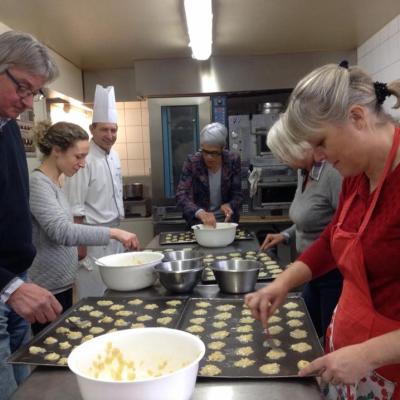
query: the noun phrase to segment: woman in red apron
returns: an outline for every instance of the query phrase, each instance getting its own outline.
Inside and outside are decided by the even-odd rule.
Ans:
[[[400,189],[400,152],[399,148],[400,130],[395,128],[384,113],[381,106],[386,96],[393,94],[400,99],[400,80],[393,85],[374,84],[365,73],[356,68],[348,70],[331,64],[314,71],[299,83],[293,93],[287,111],[281,118],[287,130],[293,133],[294,139],[308,141],[348,179],[344,181],[341,203],[332,222],[318,240],[303,253],[296,262],[271,285],[247,296],[245,301],[265,326],[268,318],[282,302],[290,289],[324,272],[336,263],[344,277],[343,291],[327,334],[327,355],[314,361],[300,372],[302,376],[318,371],[324,383],[323,392],[325,398],[338,400],[353,399],[400,399],[400,298],[398,290],[400,279],[400,217],[394,225],[390,215],[400,215],[400,204],[394,195],[392,200],[390,193],[396,194]],[[383,231],[391,243],[389,263],[392,269],[393,280],[385,279],[385,265],[379,265],[379,251],[384,264],[388,247],[379,240],[371,241],[379,229]],[[314,135],[303,132],[306,126],[308,131],[315,127]],[[369,259],[370,249],[375,243],[377,247]],[[311,116],[308,120],[301,120],[308,111]]]

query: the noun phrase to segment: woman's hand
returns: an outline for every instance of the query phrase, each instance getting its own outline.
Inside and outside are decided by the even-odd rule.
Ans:
[[[279,233],[280,234],[267,234],[266,238],[265,239],[260,248],[263,250],[266,250],[279,244],[283,242],[285,239],[283,235]]]
[[[216,226],[216,221],[215,216],[213,213],[205,212],[207,211],[202,211],[197,214],[197,218],[205,225],[210,226],[215,228]]]
[[[119,241],[123,244],[126,249],[134,250],[138,250],[140,247],[139,241],[136,234],[130,232],[115,228],[111,228],[111,238]]]
[[[319,373],[323,381],[334,385],[345,384],[356,384],[371,371],[374,369],[368,359],[368,352],[366,352],[362,343],[355,345],[347,346],[314,360],[310,364],[299,371],[299,376],[305,376],[314,373]]]
[[[224,214],[225,218],[224,222],[228,222],[230,221],[233,214],[233,211],[229,203],[225,203],[221,205],[220,210],[223,214]]]
[[[268,286],[262,288],[255,292],[247,294],[245,297],[245,303],[250,309],[254,318],[261,321],[261,323],[264,329],[267,328],[269,318],[280,305],[282,304],[286,297],[289,290],[284,284],[275,281]]]

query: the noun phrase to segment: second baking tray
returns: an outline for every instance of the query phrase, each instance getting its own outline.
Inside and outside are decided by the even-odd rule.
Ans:
[[[211,268],[213,262],[225,259],[232,259],[236,258],[245,259],[256,260],[260,261],[261,265],[260,271],[257,280],[260,282],[269,281],[274,279],[286,268],[279,265],[278,262],[265,252],[260,252],[256,258],[257,252],[255,251],[238,251],[224,254],[212,255],[213,254],[206,255],[203,262],[205,267],[202,276],[202,283],[208,284],[212,284],[216,282],[215,277]]]
[[[124,297],[90,297],[81,300],[68,310],[59,318],[33,338],[30,342],[23,346],[9,357],[8,362],[48,366],[66,366],[66,359],[74,347],[84,341],[107,332],[135,327],[155,327],[160,326],[176,328],[187,300],[185,297],[162,297],[158,298]],[[42,349],[40,353],[31,354],[38,349]]]
[[[184,314],[179,324],[179,329],[185,330],[197,335],[203,340],[206,346],[206,354],[200,364],[199,377],[228,378],[296,378],[301,364],[309,362],[323,355],[323,351],[316,333],[302,298],[291,296],[273,316],[269,324],[270,333],[275,340],[278,350],[264,347],[263,343],[265,338],[260,322],[253,319],[250,314],[250,310],[244,306],[243,299],[190,298],[186,305]]]

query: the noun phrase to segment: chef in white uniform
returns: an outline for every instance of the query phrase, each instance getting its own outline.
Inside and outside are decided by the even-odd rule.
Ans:
[[[86,159],[86,166],[73,176],[65,180],[64,190],[67,196],[76,222],[99,226],[117,227],[124,216],[122,178],[120,161],[117,153],[111,149],[116,140],[118,128],[114,89],[111,85],[106,88],[96,85],[92,123],[89,128],[92,135],[89,153]],[[123,252],[125,247],[118,241],[112,239],[107,246],[79,247],[80,267],[78,271],[76,285],[78,299],[89,296],[102,296],[106,287],[102,280],[97,267],[89,256],[99,258],[103,256]]]

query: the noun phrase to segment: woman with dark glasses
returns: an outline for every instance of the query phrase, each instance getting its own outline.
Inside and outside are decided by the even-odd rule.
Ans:
[[[184,163],[180,181],[178,185],[176,197],[178,206],[182,207],[183,215],[189,226],[199,223],[215,226],[217,221],[238,222],[239,218],[239,210],[242,200],[240,171],[241,173],[241,164],[239,155],[225,149],[227,134],[227,130],[225,126],[219,123],[212,123],[205,126],[200,133],[200,149],[197,153],[190,155]]]

